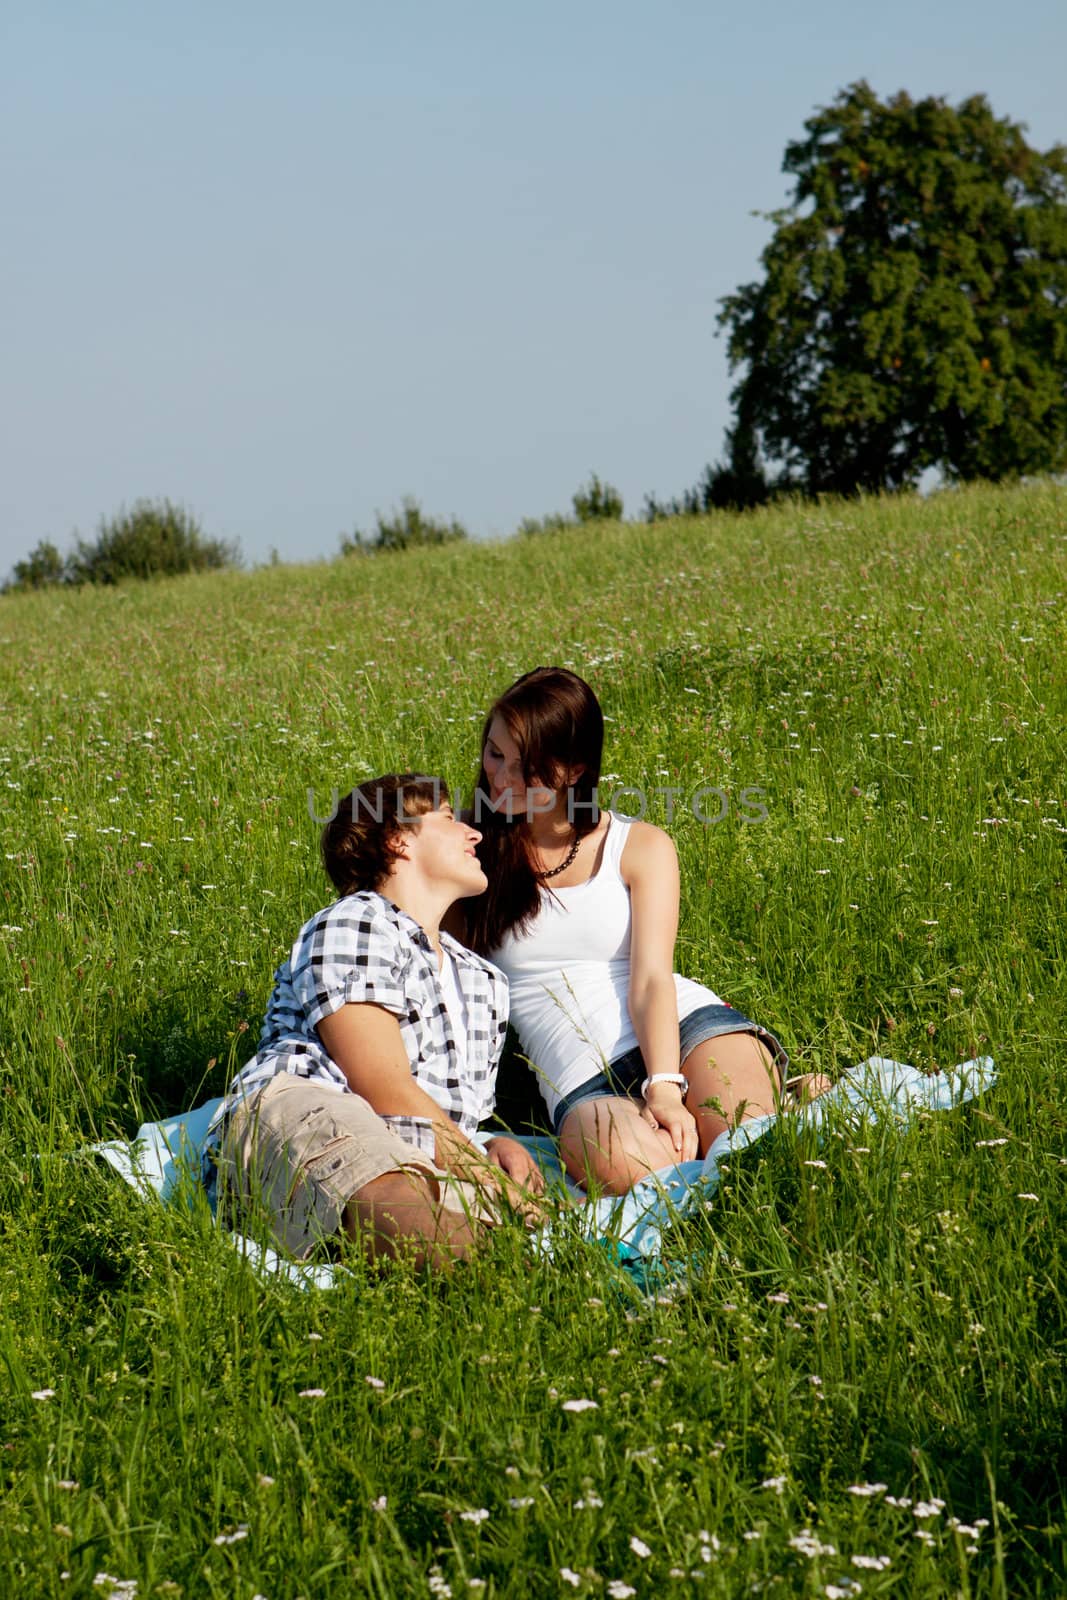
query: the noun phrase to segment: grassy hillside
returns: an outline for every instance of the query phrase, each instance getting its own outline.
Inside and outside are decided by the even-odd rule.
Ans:
[[[100,1573],[139,1581],[139,1592],[263,1596],[606,1593],[700,1584],[699,1593],[874,1594],[1059,1595],[1066,1585],[1062,1512],[1065,958],[1067,490],[1051,486],[772,510],[756,516],[589,529],[519,542],[0,600],[0,783],[3,787],[0,1042],[5,1138],[0,1160],[0,1357],[0,1571],[5,1593],[106,1594]],[[562,661],[591,679],[609,717],[604,799],[617,784],[642,790],[679,845],[684,883],[679,965],[778,1031],[800,1069],[836,1071],[876,1050],[927,1066],[993,1053],[1002,1082],[977,1109],[814,1154],[792,1140],[741,1172],[687,1245],[707,1261],[689,1296],[667,1306],[632,1301],[593,1251],[549,1268],[501,1238],[483,1264],[443,1289],[397,1271],[321,1295],[258,1282],[214,1232],[201,1207],[165,1213],[142,1205],[73,1151],[216,1092],[252,1051],[272,972],[301,921],[327,898],[309,808],[375,771],[420,766],[470,792],[483,710],[517,672]],[[870,1479],[898,1500],[946,1502],[934,1515],[848,1491]],[[561,1414],[567,1395],[598,1395],[597,1412]]]

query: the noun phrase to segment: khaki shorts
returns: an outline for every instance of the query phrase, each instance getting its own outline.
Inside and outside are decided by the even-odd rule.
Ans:
[[[473,1220],[488,1222],[498,1220],[486,1210],[478,1190],[445,1174],[424,1154],[394,1133],[363,1097],[330,1088],[310,1079],[283,1073],[270,1080],[246,1105],[239,1105],[229,1118],[218,1159],[219,1216],[225,1225],[246,1229],[251,1216],[265,1221],[279,1247],[301,1260],[320,1244],[339,1233],[345,1208],[364,1186],[389,1173],[405,1171],[428,1182],[432,1197],[451,1209],[464,1212]]]

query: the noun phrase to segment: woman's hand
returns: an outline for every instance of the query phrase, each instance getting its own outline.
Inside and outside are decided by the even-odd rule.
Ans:
[[[652,1128],[661,1128],[669,1136],[678,1161],[694,1160],[699,1152],[699,1146],[696,1119],[683,1103],[680,1085],[660,1083],[650,1086],[642,1115]]]
[[[487,1143],[486,1152],[488,1159],[521,1188],[532,1194],[541,1194],[544,1190],[544,1178],[540,1169],[524,1146],[515,1140],[498,1136]]]

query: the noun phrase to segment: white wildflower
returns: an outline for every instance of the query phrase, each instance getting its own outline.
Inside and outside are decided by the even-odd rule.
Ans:
[[[460,1520],[477,1525],[489,1519],[490,1513],[487,1508],[478,1508],[465,1510],[460,1513]]]
[[[37,1390],[31,1391],[31,1398],[37,1401],[47,1401],[56,1395],[56,1389],[48,1387]]]
[[[771,1490],[777,1494],[781,1495],[783,1493],[787,1483],[787,1478],[785,1474],[763,1480],[760,1486],[763,1489]]]
[[[567,1412],[578,1413],[598,1408],[598,1402],[588,1398],[577,1398],[562,1402],[562,1410]]]
[[[573,1587],[578,1588],[582,1581],[580,1575],[572,1569],[568,1567],[564,1567],[560,1569],[560,1575],[561,1579]]]
[[[373,1389],[380,1390],[385,1388],[385,1382],[376,1376],[370,1375],[365,1375],[365,1383]]]
[[[887,1485],[883,1483],[866,1482],[849,1486],[847,1492],[858,1497],[871,1497],[875,1495],[885,1493]],[[888,1503],[896,1504],[895,1500]]]
[[[622,1580],[615,1579],[609,1582],[607,1586],[607,1592],[612,1600],[628,1600],[637,1593],[636,1589]]]
[[[856,1554],[851,1557],[852,1565],[859,1569],[879,1571],[885,1570],[891,1563],[891,1558],[886,1555],[875,1556]]]
[[[822,1542],[809,1530],[804,1529],[798,1534],[791,1535],[788,1541],[789,1547],[812,1559],[823,1556],[831,1557],[836,1555],[836,1547]]]
[[[648,1559],[652,1553],[651,1548],[646,1544],[637,1536],[633,1534],[629,1541],[629,1547],[633,1553],[642,1559]]]
[[[298,1396],[302,1398],[320,1398],[325,1397],[325,1390],[317,1387],[311,1387],[298,1391]]]
[[[220,1533],[213,1538],[212,1543],[216,1546],[226,1546],[234,1544],[247,1538],[249,1533],[248,1525],[240,1524],[233,1530]]]

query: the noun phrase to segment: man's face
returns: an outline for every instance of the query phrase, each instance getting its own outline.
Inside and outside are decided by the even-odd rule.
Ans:
[[[428,878],[452,887],[456,899],[479,894],[487,888],[487,880],[474,850],[482,835],[478,830],[455,817],[451,804],[446,800],[439,807],[420,816],[405,828],[405,840],[410,858]]]

